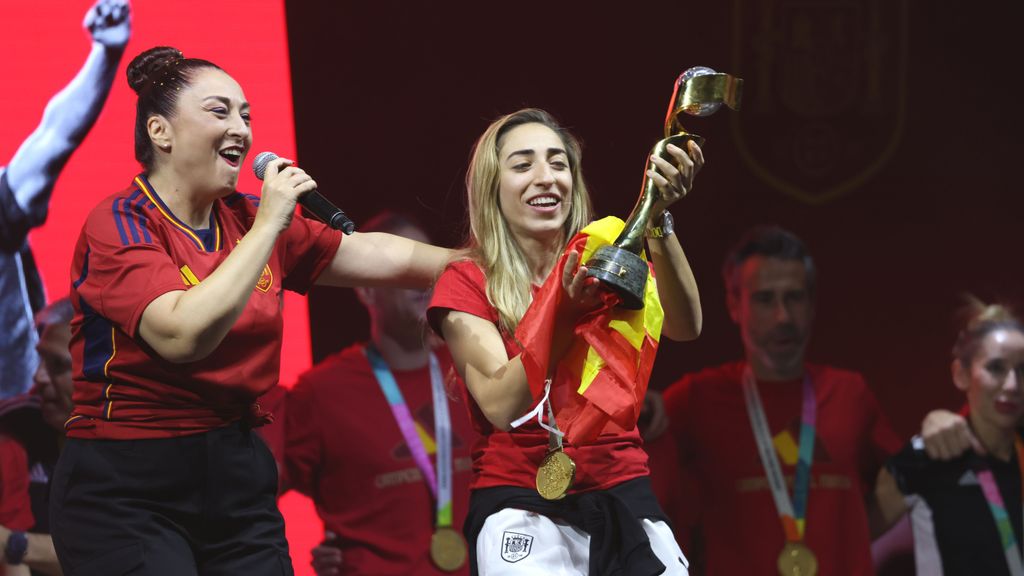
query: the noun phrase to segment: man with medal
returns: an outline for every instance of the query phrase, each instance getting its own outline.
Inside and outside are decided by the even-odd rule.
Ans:
[[[284,465],[286,484],[312,497],[329,536],[313,552],[313,566],[317,574],[427,575],[432,574],[468,574],[466,545],[461,533],[468,497],[470,450],[474,435],[464,403],[449,399],[445,381],[452,363],[444,347],[433,348],[423,320],[430,292],[384,288],[358,288],[357,293],[370,315],[371,339],[332,355],[303,375],[288,395]],[[429,243],[424,231],[408,216],[385,212],[361,227],[365,231],[382,231]]]
[[[881,466],[901,445],[865,381],[858,373],[804,362],[815,306],[815,267],[801,240],[789,232],[772,226],[749,231],[727,257],[723,269],[730,315],[740,329],[746,359],[687,375],[664,391],[664,401],[672,434],[663,440],[677,445],[687,491],[673,518],[688,552],[704,561],[707,574],[874,574],[866,500]],[[690,540],[704,543],[703,551],[688,545]]]

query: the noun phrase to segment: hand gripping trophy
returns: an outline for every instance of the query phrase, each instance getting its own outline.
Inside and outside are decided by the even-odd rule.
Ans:
[[[644,306],[644,294],[648,271],[648,263],[640,254],[643,248],[643,239],[653,206],[660,198],[660,192],[653,179],[647,177],[640,197],[622,231],[613,244],[598,249],[586,264],[589,276],[596,277],[617,292],[622,300],[620,306],[635,311]],[[736,111],[740,108],[743,80],[705,67],[693,67],[682,73],[677,79],[664,124],[664,138],[655,145],[651,153],[672,162],[674,158],[665,150],[669,143],[686,150],[688,140],[693,140],[701,147],[705,141],[698,135],[686,132],[680,121],[682,114],[704,117],[714,113],[724,104]]]

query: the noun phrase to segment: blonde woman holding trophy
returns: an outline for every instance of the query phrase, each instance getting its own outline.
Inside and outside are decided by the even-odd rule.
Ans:
[[[570,394],[579,383],[580,370],[608,317],[639,312],[621,310],[622,298],[591,276],[587,263],[596,245],[607,244],[608,223],[604,220],[591,224],[591,202],[584,182],[579,142],[546,111],[526,108],[493,121],[476,144],[467,174],[470,233],[463,258],[449,265],[437,283],[427,318],[445,339],[467,392],[471,415],[482,436],[475,448],[471,503],[466,528],[472,574],[606,574],[620,569],[630,574],[686,574],[687,563],[651,490],[646,458],[636,426],[635,398],[642,400],[648,372],[636,371],[638,396],[629,399],[622,413],[595,415],[592,399]],[[663,315],[655,336],[640,318],[643,343],[632,360],[642,366],[652,359],[650,341],[664,335],[676,340],[692,340],[701,332],[701,312],[697,286],[667,210],[691,190],[694,178],[705,162],[695,142],[666,148],[670,160],[652,155],[646,176],[658,191],[644,222],[657,286],[650,282],[645,293]]]

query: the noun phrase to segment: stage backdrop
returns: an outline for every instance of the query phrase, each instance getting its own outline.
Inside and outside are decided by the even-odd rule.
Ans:
[[[59,177],[51,202],[47,223],[32,232],[30,239],[50,301],[68,294],[71,254],[86,213],[102,198],[128,186],[139,168],[133,157],[133,126],[136,100],[123,75],[128,62],[141,51],[158,44],[179,47],[186,55],[208,59],[225,68],[241,85],[252,106],[254,149],[245,165],[239,189],[258,194],[259,186],[249,167],[254,153],[265,149],[294,158],[294,129],[284,0],[205,2],[198,0],[148,1],[135,2],[132,6],[132,36],[109,98],[98,121]],[[77,73],[90,50],[90,39],[81,22],[92,2],[88,0],[38,0],[5,4],[0,37],[0,77],[5,78],[0,95],[0,165],[5,164],[25,138],[36,128],[47,101]],[[298,373],[309,367],[311,358],[306,298],[286,292],[286,321],[281,381],[291,384]],[[282,502],[298,574],[309,574],[309,549],[320,536],[321,527],[307,500],[288,495]]]
[[[548,109],[583,137],[585,172],[600,214],[628,215],[639,192],[645,156],[658,138],[674,79],[687,66],[705,65],[746,78],[745,110],[686,122],[687,129],[707,137],[707,164],[691,195],[673,207],[677,229],[700,284],[705,329],[698,342],[665,345],[656,365],[653,385],[663,387],[684,373],[741,356],[741,342],[726,312],[719,266],[730,245],[751,225],[775,222],[803,236],[820,265],[818,311],[809,358],[863,372],[902,435],[912,433],[929,407],[958,407],[964,399],[949,380],[950,349],[955,335],[952,313],[962,292],[1020,302],[1022,276],[1016,259],[1022,202],[1018,170],[1023,149],[1021,106],[1006,84],[1020,66],[1005,40],[1019,36],[1021,3],[995,1],[978,10],[967,4],[893,0],[768,2],[656,0],[629,3],[555,2],[536,4],[383,1],[373,2],[288,2],[298,149],[321,189],[359,223],[384,207],[412,210],[426,220],[439,242],[456,243],[464,238],[464,171],[473,142],[494,117],[528,105]],[[366,335],[364,311],[346,291],[318,289],[311,296],[314,357],[319,358]]]
[[[700,284],[705,314],[705,332],[695,344],[666,344],[655,370],[655,386],[664,386],[686,371],[736,358],[742,348],[726,313],[718,270],[723,254],[741,232],[753,224],[778,223],[804,236],[820,263],[819,304],[811,358],[862,371],[901,432],[908,435],[932,406],[958,407],[962,399],[948,381],[949,349],[955,334],[950,313],[963,291],[1021,301],[1016,232],[1024,204],[1017,189],[1023,115],[1003,80],[1019,65],[1005,40],[1017,36],[1022,7],[1007,0],[997,0],[978,10],[961,3],[867,0],[860,2],[687,2],[664,0],[603,6],[588,1],[535,4],[435,3],[386,0],[370,3],[267,0],[216,2],[146,0],[133,5],[133,34],[125,60],[154,44],[171,44],[221,64],[240,81],[253,105],[255,149],[293,154],[292,95],[300,159],[330,197],[359,222],[387,207],[415,210],[441,243],[456,244],[464,235],[462,179],[471,144],[493,117],[526,106],[546,107],[584,139],[585,170],[601,214],[626,215],[636,199],[645,155],[658,136],[672,82],[682,69],[699,63],[747,78],[746,110],[693,121],[686,127],[707,137],[708,165],[692,195],[672,210]],[[0,162],[5,162],[37,124],[46,101],[75,74],[90,48],[81,21],[89,1],[39,0],[6,5],[3,20]],[[59,178],[48,222],[30,236],[51,299],[67,294],[70,253],[85,213],[99,198],[126,186],[138,169],[132,158],[133,97],[121,73],[99,121]],[[365,315],[347,290],[317,290],[312,294],[314,356],[318,358],[366,336]],[[282,383],[290,385],[309,360],[305,305],[289,298]],[[290,495],[284,503],[296,569],[308,571],[308,550],[319,529],[309,518],[292,515]],[[246,172],[240,188],[253,192],[259,187]]]

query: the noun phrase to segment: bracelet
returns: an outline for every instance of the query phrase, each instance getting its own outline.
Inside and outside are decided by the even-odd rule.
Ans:
[[[647,238],[662,238],[670,236],[674,234],[674,221],[672,215],[669,211],[666,210],[661,213],[660,223],[656,226],[649,229],[647,233]]]
[[[28,541],[26,533],[22,531],[11,531],[8,537],[6,545],[4,549],[4,555],[6,563],[10,565],[20,565],[26,554],[28,546]]]

